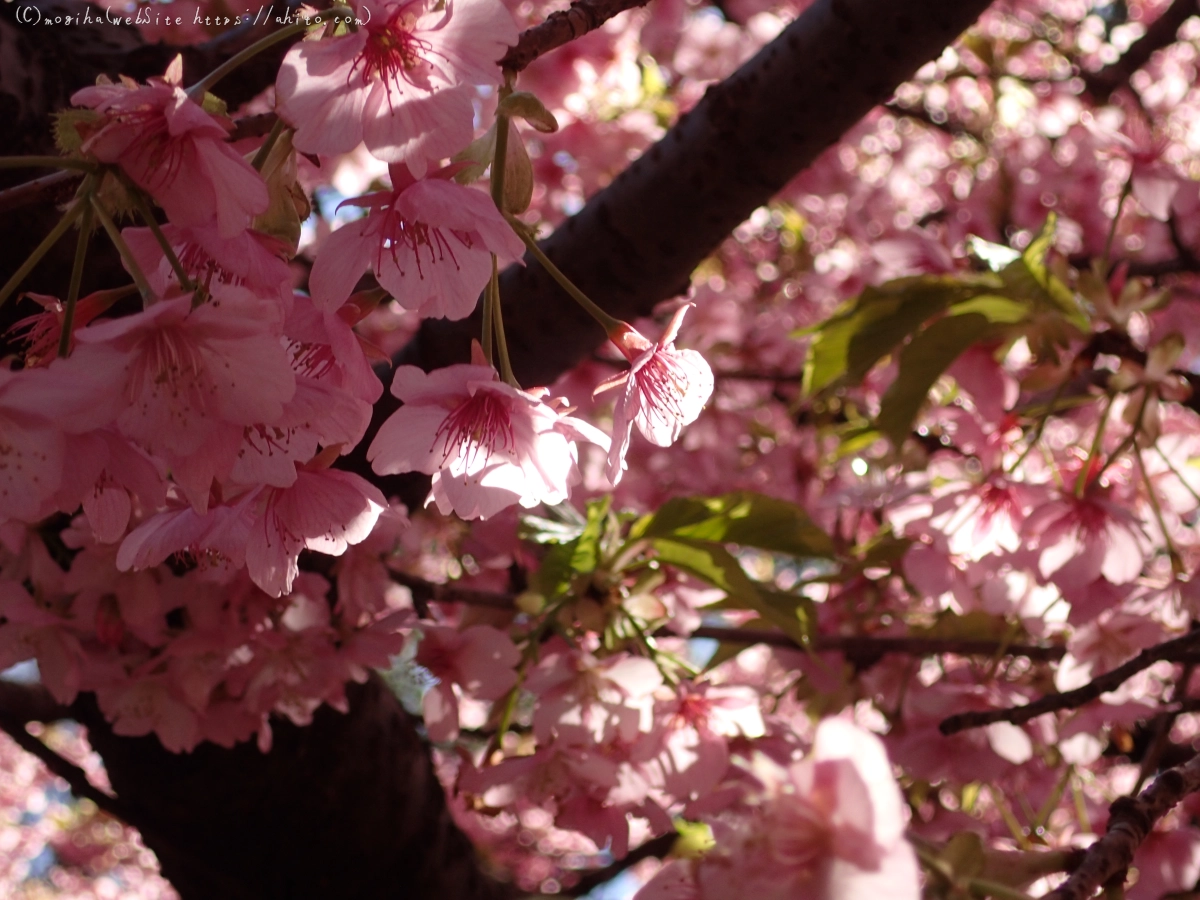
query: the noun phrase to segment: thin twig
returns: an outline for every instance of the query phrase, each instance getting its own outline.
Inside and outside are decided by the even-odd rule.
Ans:
[[[804,649],[816,652],[842,652],[853,661],[872,662],[887,654],[901,654],[913,656],[929,656],[947,654],[966,656],[994,656],[998,651],[1007,656],[1027,658],[1034,661],[1057,661],[1065,655],[1065,647],[1011,644],[996,640],[928,638],[924,637],[837,635],[814,635]],[[798,646],[792,638],[781,632],[753,629],[701,626],[686,636],[693,638],[710,638],[729,642],[788,647]],[[655,637],[666,636],[667,632],[657,632]]]
[[[689,634],[681,636],[663,628],[654,633],[653,637],[706,638],[729,642],[804,649],[814,652],[840,652],[863,665],[870,664],[889,653],[917,656],[952,654],[967,656],[992,656],[998,653],[1040,661],[1056,661],[1065,655],[1064,647],[1012,644],[996,640],[979,640],[894,636],[814,635],[807,644],[801,645],[783,632],[760,629],[713,626],[700,626]],[[412,590],[415,605],[423,618],[427,616],[429,602],[456,603],[514,611],[514,594],[464,588],[451,584],[437,584],[403,572],[391,572],[392,579]]]
[[[1177,662],[1196,661],[1200,656],[1200,630],[1145,649],[1132,659],[1081,687],[1070,691],[1049,694],[1026,705],[986,711],[960,713],[944,720],[939,727],[942,734],[948,735],[998,722],[1023,723],[1050,712],[1080,707],[1119,687],[1130,678],[1160,661]]]
[[[621,859],[603,868],[588,873],[566,892],[572,896],[581,896],[610,881],[640,861],[651,857],[660,858],[669,853],[679,837],[679,833],[669,832],[644,842]]]
[[[422,605],[429,602],[450,603],[458,603],[514,611],[514,596],[506,593],[484,591],[460,587],[453,584],[438,584],[401,572],[393,571],[389,573],[393,581],[406,587],[413,593],[414,604],[423,618],[427,616],[427,605],[423,611]]]
[[[88,799],[104,812],[135,827],[140,827],[136,817],[120,799],[99,789],[91,783],[83,769],[60,755],[39,739],[25,730],[24,724],[5,715],[0,715],[0,729],[9,735],[17,745],[44,763],[51,773],[65,780],[76,797]]]
[[[507,73],[518,73],[542,55],[568,43],[602,26],[605,22],[626,10],[646,5],[650,0],[576,0],[568,9],[552,13],[546,20],[521,34],[516,46],[512,47],[498,63]]]
[[[78,170],[63,170],[18,184],[0,191],[0,213],[38,202],[47,194],[72,180],[81,177],[84,173]]]
[[[1081,864],[1061,886],[1045,896],[1044,900],[1084,900],[1093,896],[1100,887],[1118,879],[1122,881],[1138,847],[1147,837],[1157,821],[1189,794],[1200,789],[1200,756],[1195,756],[1185,765],[1165,771],[1136,798],[1128,796],[1118,798],[1111,806],[1106,834],[1088,848]]]

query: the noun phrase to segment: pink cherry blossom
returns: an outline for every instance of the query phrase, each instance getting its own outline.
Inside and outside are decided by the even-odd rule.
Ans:
[[[704,857],[675,871],[666,871],[638,893],[638,900],[664,900],[671,897],[717,900],[743,895],[775,900],[803,897],[815,900],[846,900],[865,896],[915,900],[921,895],[915,855],[904,837],[903,802],[880,739],[843,719],[826,719],[819,725],[810,757],[785,767],[761,755],[754,758],[750,771],[763,787],[751,801],[755,816],[716,826],[717,845]]]
[[[47,366],[57,357],[59,345],[65,320],[65,306],[59,299],[46,295],[26,292],[25,296],[42,306],[43,312],[19,320],[10,328],[10,334],[23,340],[26,346],[24,360],[26,368]],[[73,350],[75,345],[75,333],[108,309],[125,291],[119,289],[94,292],[77,300],[72,325],[72,334],[67,351]]]
[[[625,458],[634,424],[643,435],[656,446],[667,447],[677,440],[683,427],[695,421],[711,396],[714,385],[712,370],[702,356],[694,350],[675,350],[674,341],[689,304],[677,310],[657,343],[652,342],[625,323],[609,337],[631,363],[630,370],[606,381],[596,388],[596,393],[621,387],[613,412],[613,436],[606,472],[613,485],[618,484],[626,467]]]
[[[252,580],[267,594],[274,597],[289,593],[298,572],[298,558],[301,551],[307,549],[339,557],[351,545],[365,540],[388,502],[377,489],[358,475],[340,470],[306,466],[299,469],[295,483],[289,488],[267,490],[264,507],[252,527],[246,550],[246,562]]]
[[[460,632],[452,627],[421,625],[422,636],[415,660],[430,671],[440,681],[426,692],[423,702],[425,723],[432,740],[442,742],[457,738],[459,725],[459,705],[454,686],[458,686],[471,697],[486,700],[497,700],[510,690],[516,682],[515,668],[520,660],[520,653],[507,635],[490,626],[477,625]]]
[[[365,140],[368,150],[379,159],[393,163],[404,162],[420,178],[429,164],[448,157],[469,144],[474,130],[470,85],[499,85],[501,75],[497,62],[517,39],[517,26],[504,6],[495,0],[453,0],[442,7],[427,0],[361,0],[354,4],[366,24],[350,34],[298,44],[287,53],[276,83],[279,112],[297,128],[293,143],[301,152],[333,155],[348,152]]]
[[[1046,502],[1032,511],[1024,523],[1024,536],[1033,542],[1039,553],[1038,566],[1042,576],[1058,585],[1065,593],[1081,589],[1102,575],[1115,585],[1131,582],[1141,573],[1144,563],[1144,554],[1139,536],[1140,524],[1136,516],[1115,501],[1101,488],[1092,485],[1081,499],[1065,495]]]
[[[161,229],[187,275],[196,283],[206,286],[216,283],[243,286],[262,297],[279,296],[285,312],[290,307],[292,299],[292,275],[285,260],[283,241],[252,229],[246,229],[231,237],[224,237],[214,223],[190,228],[166,222]],[[122,234],[134,258],[156,293],[165,296],[178,289],[176,274],[150,228],[124,228]]]
[[[192,503],[201,511],[206,507],[212,480],[226,477],[233,467],[245,427],[276,421],[295,391],[295,378],[278,334],[282,322],[277,304],[255,298],[242,288],[225,288],[210,301],[193,310],[190,296],[163,301],[138,314],[90,326],[79,333],[80,347],[67,362],[88,387],[98,407],[111,406],[119,432],[171,465],[173,478],[187,493]]]
[[[494,252],[502,266],[520,259],[525,246],[503,218],[488,195],[448,180],[448,168],[418,181],[401,165],[390,166],[393,189],[346,202],[366,208],[370,214],[343,226],[327,238],[313,266],[311,285],[317,304],[326,309],[337,309],[348,297],[365,269],[371,268],[380,283],[401,305],[426,317],[464,318],[473,311],[481,291],[491,277],[491,256]]]
[[[379,475],[418,471],[433,475],[432,490],[426,503],[435,502],[443,515],[452,511],[464,519],[486,518],[517,502],[528,509],[542,502],[553,504],[567,499],[571,485],[579,480],[575,442],[583,439],[604,447],[608,440],[592,426],[563,414],[553,400],[503,384],[493,367],[479,364],[455,365],[427,374],[412,365],[397,368],[390,391],[406,404],[384,423],[368,450],[368,458]]]
[[[651,660],[626,654],[617,654],[600,660],[587,653],[561,652],[547,653],[538,668],[528,678],[526,687],[541,698],[533,721],[535,737],[544,745],[556,739],[563,743],[583,746],[608,744],[616,740],[631,744],[650,722],[653,692],[663,684],[662,674]]]
[[[227,127],[190,99],[180,85],[182,74],[181,58],[177,57],[163,78],[154,78],[142,86],[125,79],[118,83],[103,83],[77,91],[71,98],[73,105],[90,107],[102,115],[98,122],[88,125],[82,151],[102,162],[118,164],[134,183],[149,193],[176,226],[202,227],[214,222],[221,237],[230,239],[248,227],[252,217],[267,210],[267,188],[258,173],[227,144]]]

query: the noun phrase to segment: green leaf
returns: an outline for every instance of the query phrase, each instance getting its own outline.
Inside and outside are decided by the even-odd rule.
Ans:
[[[1059,312],[1076,327],[1085,330],[1089,327],[1088,318],[1078,302],[1073,291],[1049,270],[1046,260],[1053,243],[1057,219],[1056,215],[1051,213],[1040,231],[1032,240],[1019,259],[1006,266],[1001,273],[1008,295],[1020,300],[1029,300]]]
[[[530,93],[522,91],[517,91],[504,98],[498,106],[497,113],[523,119],[538,131],[545,133],[552,133],[558,130],[559,126],[554,116],[546,108],[537,97]]]
[[[520,521],[518,535],[520,539],[540,544],[553,544],[564,543],[575,539],[582,533],[583,525],[578,523],[558,521],[536,516],[523,516]]]
[[[657,513],[636,523],[629,537],[672,537],[734,544],[801,557],[831,557],[835,551],[831,538],[815,524],[801,507],[788,501],[747,491],[740,491],[716,497],[675,498],[666,502]]]
[[[1014,324],[1029,318],[1031,310],[1027,304],[997,295],[984,294],[955,305],[950,309],[950,313],[955,316],[976,313],[983,316],[989,321],[996,324]]]
[[[920,276],[898,279],[878,287],[869,287],[816,329],[806,357],[803,388],[808,395],[814,394],[836,382],[857,383],[884,357],[890,353],[930,318],[951,306],[986,292],[993,292],[1002,285],[994,276],[986,275],[954,276]]]
[[[589,575],[595,571],[601,554],[600,542],[612,497],[607,495],[588,504],[586,521],[577,538],[564,542],[555,543],[545,557],[532,581],[532,587],[545,598],[552,599],[565,594],[580,575]]]
[[[772,590],[756,583],[746,575],[737,559],[721,545],[707,542],[678,539],[656,539],[653,543],[659,562],[677,568],[724,591],[727,596],[726,606],[753,610],[804,646],[811,634],[811,623],[816,620],[809,599]]]
[[[899,447],[910,433],[915,419],[931,388],[936,381],[965,349],[986,337],[995,327],[980,313],[968,313],[963,315],[948,316],[933,323],[913,339],[900,354],[898,374],[881,401],[881,409],[876,421],[877,427]]]

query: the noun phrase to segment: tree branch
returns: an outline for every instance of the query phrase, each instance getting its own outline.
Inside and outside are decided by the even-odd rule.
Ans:
[[[1011,644],[995,640],[950,639],[898,636],[838,635],[814,635],[807,644],[800,644],[782,631],[703,625],[685,636],[662,628],[653,637],[702,638],[750,645],[757,644],[818,652],[842,652],[850,660],[864,667],[874,664],[883,656],[891,653],[918,656],[949,654],[990,657],[998,655],[1027,658],[1036,661],[1060,660],[1065,653],[1064,647]],[[439,584],[402,572],[391,572],[392,579],[412,590],[415,605],[423,617],[427,617],[428,602],[457,603],[514,611],[514,594],[462,588],[453,583]]]
[[[624,857],[603,868],[589,872],[566,892],[569,896],[581,896],[589,893],[596,888],[607,883],[642,860],[653,857],[660,858],[669,853],[680,836],[674,832],[669,832],[646,841],[631,851]]]
[[[22,727],[29,722],[54,722],[71,716],[71,710],[57,701],[42,684],[30,684],[0,679],[0,717],[8,724]]]
[[[615,317],[630,320],[650,314],[658,303],[687,292],[692,271],[756,208],[766,202],[925,63],[935,58],[988,7],[989,0],[817,0],[776,38],[726,80],[709,88],[702,100],[661,139],[539,245],[549,258],[588,296]],[[560,287],[529,254],[523,266],[511,266],[500,278],[507,338],[515,375],[525,385],[549,384],[594,351],[606,337],[592,319],[564,295]],[[481,333],[481,309],[459,322],[427,319],[395,361],[428,370],[469,360],[470,340]],[[373,480],[385,492],[419,504],[428,492],[428,476],[374,476],[364,455],[377,429],[399,404],[388,392],[377,405],[371,429],[343,465]]]
[[[1110,816],[1105,835],[1088,848],[1081,864],[1061,886],[1045,896],[1044,900],[1088,900],[1097,890],[1119,878],[1122,882],[1138,847],[1147,837],[1157,821],[1189,794],[1200,789],[1200,756],[1196,756],[1183,766],[1165,771],[1136,798],[1127,796],[1119,798],[1110,806]]]
[[[1105,103],[1116,90],[1127,85],[1132,75],[1147,64],[1155,52],[1175,43],[1179,29],[1188,18],[1198,12],[1196,0],[1176,0],[1148,27],[1144,35],[1139,39],[1116,61],[1094,73],[1083,73],[1083,78],[1087,90],[1098,103]]]
[[[568,43],[600,27],[611,18],[629,9],[646,5],[650,0],[575,0],[567,10],[553,12],[545,21],[521,34],[517,45],[511,48],[498,63],[508,73],[514,74],[521,71],[542,55]]]
[[[51,773],[65,780],[76,797],[90,800],[100,809],[118,819],[137,828],[137,818],[118,798],[99,789],[91,783],[83,769],[61,756],[38,738],[26,731],[24,724],[4,714],[0,714],[0,731],[4,732],[20,747],[41,761]]]
[[[948,717],[938,725],[941,733],[946,735],[1003,721],[1020,724],[1050,712],[1080,707],[1119,687],[1130,678],[1159,661],[1178,662],[1200,662],[1200,629],[1177,638],[1145,649],[1132,659],[1081,687],[1070,691],[1050,694],[1026,705],[994,710],[962,713]]]

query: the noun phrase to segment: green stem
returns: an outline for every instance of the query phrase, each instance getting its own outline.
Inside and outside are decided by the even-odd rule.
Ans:
[[[65,357],[69,354],[75,314],[93,223],[93,209],[90,203],[84,204],[66,302],[58,351],[58,357]]]
[[[122,171],[119,175],[128,193],[133,199],[141,217],[151,231],[171,266],[181,287],[185,292],[193,290],[194,286],[161,228],[155,217],[144,192],[131,181]]]
[[[489,365],[495,366],[493,349],[494,339],[494,298],[498,292],[498,279],[496,257],[492,253],[492,275],[485,290],[482,314],[482,325],[481,344],[484,357]]]
[[[520,388],[512,370],[506,341],[499,290],[499,286],[496,255],[492,253],[492,279],[489,286],[492,293],[493,316],[496,345],[500,374],[503,381],[511,386]]]
[[[77,220],[87,205],[94,180],[89,178],[82,186],[75,202],[59,221],[0,290],[0,307],[4,304],[18,286],[30,273],[47,253]]]
[[[1159,446],[1156,441],[1153,446],[1164,464],[1196,502],[1200,507],[1200,495],[1183,476],[1182,474],[1162,450]]]
[[[1148,500],[1166,545],[1173,573],[1177,580],[1180,575],[1181,558],[1170,536],[1154,486],[1144,462],[1140,448],[1133,454],[1139,468],[1147,491]]]
[[[1145,387],[1143,391],[1143,398],[1138,411],[1135,422],[1129,434],[1125,436],[1117,447],[1106,459],[1104,463],[1094,476],[1093,480],[1098,480],[1114,462],[1118,460],[1134,443],[1143,426],[1145,415],[1150,397],[1149,387]]]
[[[110,240],[116,248],[135,283],[142,298],[144,308],[152,304],[154,300],[154,295],[145,276],[119,231],[114,222],[96,198],[92,196],[91,201],[95,214],[104,228]]]
[[[194,85],[187,89],[188,96],[195,102],[200,102],[208,91],[223,78],[260,53],[274,45],[304,32],[312,23],[302,20],[268,35],[241,51],[219,66]],[[353,16],[353,11],[345,7],[335,6],[326,12],[331,15],[344,13]]]
[[[587,297],[542,251],[528,231],[526,225],[508,215],[508,219],[531,253],[561,287],[610,334],[626,324],[607,313]]]
[[[1098,456],[1114,398],[1110,395],[1101,418],[1097,425],[1090,450],[1086,459],[1078,474],[1074,488],[1074,494],[1077,499],[1082,499],[1087,485],[1089,472],[1093,461]]]
[[[1011,466],[1007,468],[1006,473],[1010,475],[1016,470],[1041,438],[1049,418],[1056,410],[1068,381],[1064,380],[1058,384],[1045,412],[1038,420],[1033,434],[1026,446],[1017,459]]]
[[[1112,246],[1114,242],[1118,222],[1126,200],[1132,194],[1132,174],[1126,181],[1122,189],[1117,208],[1107,234],[1102,259],[1102,271],[1108,272]]]
[[[67,158],[66,157],[32,155],[30,156],[0,156],[0,169],[17,168],[48,168],[78,170],[90,173],[96,171],[96,163],[87,160]]]
[[[263,166],[268,156],[286,127],[282,119],[277,118],[266,138],[253,158],[251,165],[257,171],[261,172]]]

